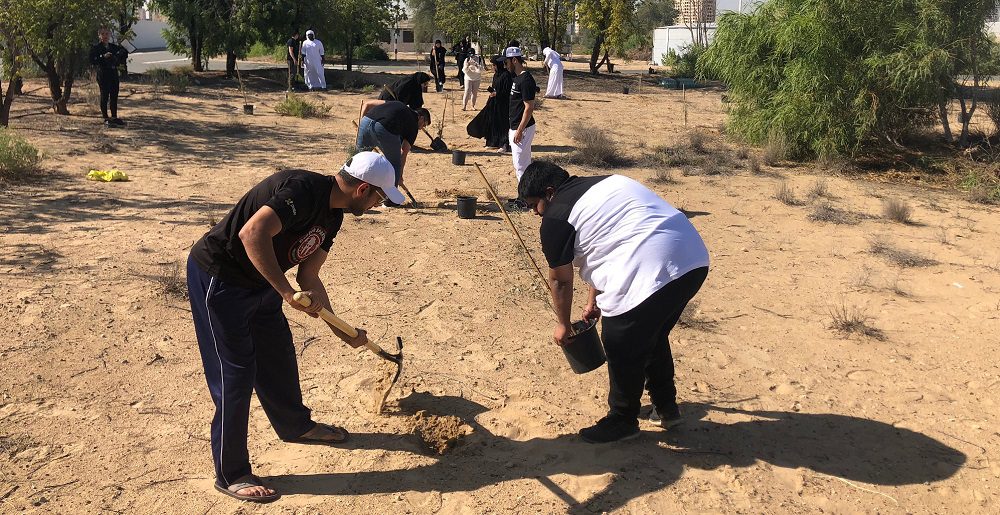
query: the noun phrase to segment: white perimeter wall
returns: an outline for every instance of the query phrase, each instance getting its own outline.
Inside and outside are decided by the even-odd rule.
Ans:
[[[668,54],[671,49],[680,54],[684,48],[692,44],[692,32],[687,26],[681,25],[677,26],[662,27],[654,29],[653,40],[653,47],[651,64],[660,65],[664,55]],[[715,24],[709,24],[706,30],[709,42],[713,39],[716,29]]]
[[[153,50],[166,48],[166,42],[162,34],[163,29],[167,28],[166,22],[155,20],[144,20],[140,15],[140,20],[134,25],[133,29],[136,34],[131,43],[137,50]]]

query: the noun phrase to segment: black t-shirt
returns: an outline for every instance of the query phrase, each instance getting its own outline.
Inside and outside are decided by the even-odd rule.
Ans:
[[[245,194],[225,218],[206,233],[192,248],[191,255],[206,272],[223,280],[247,288],[267,287],[267,282],[250,260],[238,234],[250,218],[263,206],[269,206],[276,212],[282,223],[282,229],[272,240],[279,267],[285,271],[302,262],[319,249],[329,252],[334,239],[342,224],[344,216],[342,209],[331,209],[328,202],[335,181],[332,177],[305,170],[284,170],[268,177]]]
[[[292,58],[291,55],[287,55],[287,50],[286,53],[286,60],[292,62],[298,59],[299,53],[299,44],[298,40],[294,38],[290,38],[286,43],[286,47],[291,50],[292,55],[294,55],[295,59]]]
[[[432,80],[429,74],[422,72],[417,72],[406,77],[399,79],[389,86],[387,92],[384,88],[377,99],[383,100],[396,100],[406,104],[413,109],[417,109],[423,106],[423,83]]]
[[[513,77],[509,102],[509,113],[510,129],[515,131],[519,127],[523,116],[525,112],[524,102],[535,99],[537,88],[535,81],[528,70],[520,74],[520,75]],[[526,128],[532,126],[535,122],[532,115],[525,127]]]
[[[374,107],[367,112],[366,117],[371,119],[380,123],[390,132],[399,136],[408,141],[410,145],[414,145],[418,132],[418,117],[415,111],[402,102],[396,101],[386,101],[385,103]]]

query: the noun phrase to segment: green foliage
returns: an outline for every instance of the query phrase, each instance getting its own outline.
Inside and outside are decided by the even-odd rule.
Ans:
[[[503,46],[511,39],[521,37],[532,32],[533,15],[529,9],[531,4],[543,0],[533,0],[529,2],[513,0],[456,0],[448,1],[434,2],[434,10],[433,26],[451,40],[456,42],[466,35],[480,38],[484,48],[491,48]]]
[[[37,149],[21,136],[11,129],[0,126],[0,180],[9,180],[21,174],[36,171],[41,158]]]
[[[247,53],[247,58],[264,58],[276,61],[283,62],[286,60],[288,53],[287,47],[283,44],[275,45],[269,45],[261,41],[257,41],[251,45]]]
[[[635,12],[634,0],[578,0],[577,5],[577,12],[579,16],[580,26],[590,32],[594,39],[591,54],[590,66],[592,73],[596,73],[599,66],[598,58],[602,50],[607,53],[613,50],[619,52],[623,49],[630,34]]]
[[[389,59],[388,54],[380,46],[373,44],[367,44],[356,48],[355,57],[360,60],[375,61],[385,61]]]
[[[332,107],[326,105],[312,102],[305,99],[298,95],[287,95],[286,98],[275,106],[275,111],[281,115],[302,118],[322,117],[327,115],[330,111]]]
[[[190,83],[190,79],[189,75],[191,71],[190,67],[185,67],[180,66],[169,69],[161,68],[152,68],[146,71],[145,75],[148,82],[153,85],[154,91],[158,91],[162,87],[166,87],[170,93],[177,94],[185,93]]]
[[[851,155],[879,141],[896,140],[904,133],[928,122],[935,108],[955,92],[955,75],[972,72],[976,61],[969,56],[983,51],[985,14],[996,7],[996,0],[898,0],[890,2],[873,2],[866,0],[769,0],[752,14],[726,13],[720,19],[714,41],[697,62],[698,73],[717,76],[729,85],[730,115],[728,126],[733,133],[757,145],[777,137],[785,139],[790,157]]]
[[[662,63],[665,66],[670,67],[670,76],[677,78],[694,78],[698,75],[697,70],[697,63],[700,58],[706,51],[706,47],[696,44],[684,46],[679,54],[671,48],[668,53],[663,56]]]

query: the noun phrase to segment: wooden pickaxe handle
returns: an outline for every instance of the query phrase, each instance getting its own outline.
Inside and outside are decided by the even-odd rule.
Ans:
[[[346,334],[353,339],[358,336],[357,330],[352,326],[337,316],[326,308],[322,308],[318,315],[325,321]],[[296,292],[293,296],[294,300],[305,307],[309,307],[312,302],[310,297],[300,292]],[[387,354],[379,345],[367,339],[364,346],[377,355]]]

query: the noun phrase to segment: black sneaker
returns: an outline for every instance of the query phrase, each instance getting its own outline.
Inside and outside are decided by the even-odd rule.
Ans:
[[[598,421],[595,425],[580,430],[579,434],[583,440],[589,443],[608,443],[633,439],[638,437],[640,433],[637,420],[629,421],[614,417],[606,416]]]
[[[116,117],[111,119],[112,124],[122,127],[126,126],[126,125],[125,121],[119,118]]]
[[[661,415],[655,407],[654,407],[649,416],[649,421],[655,425],[665,429],[669,429],[679,425],[683,422],[683,418],[680,413],[678,408],[675,405],[670,411],[666,412],[665,416]]]
[[[114,122],[110,119],[104,119],[104,126],[110,128],[115,126]]]
[[[386,199],[383,203],[383,207],[396,208],[403,206],[401,205],[391,201],[391,200]]]

